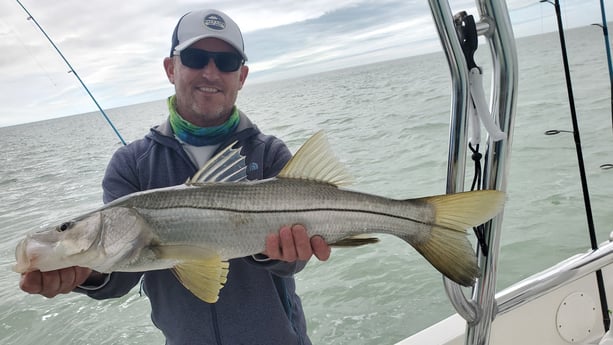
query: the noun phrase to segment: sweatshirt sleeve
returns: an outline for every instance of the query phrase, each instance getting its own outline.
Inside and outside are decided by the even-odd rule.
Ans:
[[[275,177],[283,168],[292,157],[292,155],[290,151],[284,142],[277,138],[273,137],[267,145],[266,144],[267,149],[264,155],[265,162],[264,163],[264,170],[263,174],[264,179]]]
[[[139,186],[136,171],[136,160],[130,152],[128,148],[124,146],[115,152],[108,165],[102,182],[103,192],[103,202],[107,203],[125,195],[138,191]],[[73,291],[83,293],[95,299],[104,299],[120,297],[128,293],[132,288],[138,284],[143,273],[141,272],[114,272],[106,276],[105,282],[98,286],[85,285],[78,287]]]
[[[107,166],[102,183],[103,193],[103,202],[106,204],[118,198],[141,190],[137,170],[136,158],[128,146],[124,146],[115,152]]]

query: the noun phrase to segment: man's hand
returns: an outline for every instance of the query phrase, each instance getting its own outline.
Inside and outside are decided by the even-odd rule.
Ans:
[[[59,294],[65,294],[70,292],[78,286],[85,282],[90,275],[92,270],[88,268],[78,267],[69,267],[63,269],[45,272],[35,271],[23,273],[20,280],[20,288],[24,291],[31,294],[39,294],[49,298],[55,297]]]
[[[278,234],[271,234],[266,237],[266,249],[263,254],[272,259],[293,262],[298,260],[307,261],[314,255],[321,261],[325,261],[330,257],[331,249],[321,236],[314,236],[310,239],[304,226],[297,224],[292,226],[285,226],[281,228]]]

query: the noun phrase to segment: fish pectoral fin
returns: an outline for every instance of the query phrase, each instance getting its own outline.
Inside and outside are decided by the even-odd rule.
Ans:
[[[338,247],[355,247],[360,246],[377,243],[379,242],[379,239],[375,237],[371,237],[364,235],[357,235],[341,239],[333,243],[328,244],[331,246]]]
[[[213,259],[186,261],[175,266],[172,271],[180,282],[194,295],[205,302],[210,303],[214,303],[218,300],[219,292],[226,282],[229,268],[229,263],[226,261],[221,261],[218,257]]]
[[[241,148],[234,148],[238,141],[235,141],[222,150],[217,154],[206,162],[202,168],[190,179],[189,178],[185,185],[199,185],[211,182],[237,182],[247,180],[245,157],[240,154]]]

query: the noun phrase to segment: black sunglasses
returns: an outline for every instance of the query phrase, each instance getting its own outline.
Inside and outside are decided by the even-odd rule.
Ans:
[[[218,70],[222,72],[232,72],[237,71],[244,62],[241,56],[235,53],[229,52],[211,52],[194,48],[186,48],[179,53],[182,64],[193,69],[202,69],[209,63],[210,59],[213,59]]]

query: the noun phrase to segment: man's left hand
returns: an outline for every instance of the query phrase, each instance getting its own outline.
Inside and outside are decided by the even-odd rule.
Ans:
[[[331,251],[330,247],[321,236],[314,236],[309,238],[305,227],[299,224],[282,227],[278,233],[268,235],[266,239],[266,250],[263,254],[267,255],[270,259],[280,260],[288,262],[293,262],[298,260],[307,261],[314,255],[321,261],[325,261],[329,258]]]

